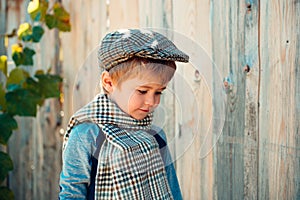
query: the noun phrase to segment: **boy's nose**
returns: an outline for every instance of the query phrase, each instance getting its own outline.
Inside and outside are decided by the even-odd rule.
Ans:
[[[150,106],[154,106],[156,103],[155,104],[156,100],[154,95],[148,95],[145,100],[145,104]]]

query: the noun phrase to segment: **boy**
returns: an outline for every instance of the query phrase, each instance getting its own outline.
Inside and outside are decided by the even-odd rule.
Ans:
[[[175,61],[188,62],[188,56],[176,48],[174,44],[161,34],[147,30],[130,29],[107,34],[102,41],[98,54],[100,65],[104,70],[101,77],[104,94],[97,95],[95,99],[74,114],[70,120],[65,138],[63,157],[63,166],[60,178],[60,199],[152,199],[182,199],[180,190],[175,172],[166,143],[166,138],[163,131],[151,125],[153,112],[160,102],[160,96],[174,74],[176,68]]]

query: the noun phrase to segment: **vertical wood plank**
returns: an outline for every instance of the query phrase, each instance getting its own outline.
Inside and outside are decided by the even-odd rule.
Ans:
[[[116,1],[110,1],[108,11],[109,18],[110,24],[109,29],[112,30],[127,28],[137,28],[139,25],[139,11],[138,13],[139,5],[138,0],[120,0]]]
[[[199,109],[196,109],[195,100],[194,96],[187,95],[186,87],[187,88],[192,91],[197,91],[198,95],[204,91],[199,88],[204,87],[201,82],[194,82],[194,70],[192,65],[184,66],[182,64],[178,64],[177,72],[180,78],[175,79],[175,91],[178,96],[182,96],[187,98],[181,98],[180,103],[180,107],[176,106],[176,124],[175,129],[179,127],[178,133],[176,136],[176,157],[180,157],[176,161],[176,170],[184,200],[185,199],[195,199],[200,198],[200,185],[201,181],[199,172],[202,168],[200,164],[199,154],[199,136],[196,132],[192,132],[191,128],[187,124],[194,124],[199,122],[194,119],[194,117]],[[197,15],[196,1],[173,1],[173,19],[174,25],[173,29],[186,37],[189,37],[195,41],[196,33],[195,35],[196,30],[195,23]],[[181,147],[185,145],[185,149]]]
[[[259,111],[259,68],[259,52],[258,48],[259,40],[258,42],[259,28],[259,1],[255,0],[247,0],[242,4],[244,15],[244,50],[242,51],[243,61],[243,69],[245,77],[245,110],[244,117],[245,115],[244,138],[244,199],[258,199],[258,190],[257,186],[258,180],[258,153],[259,117],[258,119]]]
[[[6,16],[7,14],[6,9],[7,5],[6,0],[1,0],[0,3],[0,56],[2,55],[6,55],[7,53],[7,51],[5,45],[5,39],[4,35],[6,34],[6,29],[7,21]],[[3,88],[6,81],[6,76],[5,78],[4,72],[3,74],[1,70],[0,75],[0,85],[1,83]],[[0,150],[5,151],[6,151],[6,147],[0,147]]]
[[[212,21],[213,60],[221,71],[221,73],[228,83],[227,96],[226,120],[221,137],[219,138],[216,150],[216,163],[215,167],[216,177],[216,198],[221,199],[252,199],[256,197],[257,167],[257,130],[258,125],[256,118],[258,109],[257,104],[258,63],[257,38],[258,14],[257,16],[258,5],[258,1],[241,1],[235,2],[213,1],[211,13]],[[251,74],[246,75],[244,68],[245,65],[249,65],[251,69]]]
[[[197,67],[204,67],[202,66],[183,65],[178,67],[178,72],[182,79],[180,80],[175,80],[175,91],[177,95],[183,97],[180,103],[182,114],[179,109],[176,110],[177,122],[180,129],[180,135],[177,140],[176,147],[176,152],[177,156],[181,154],[180,158],[176,161],[177,171],[184,199],[213,199],[213,155],[211,151],[206,157],[200,158],[200,150],[203,142],[207,134],[211,134],[208,130],[212,117],[212,100],[207,87],[205,78],[202,73],[197,78]],[[206,67],[211,67],[211,59],[209,64],[201,59],[210,56],[211,46],[209,23],[209,11],[210,5],[209,1],[173,1],[173,30],[182,34],[190,40],[194,46],[199,47],[202,51],[207,53],[207,55],[197,55],[202,52],[193,52],[191,56],[191,61],[200,58],[200,62],[194,64],[207,65]],[[182,148],[185,138],[192,134],[193,135],[190,139],[191,145],[182,153]],[[184,80],[192,92],[192,97],[188,92],[184,86],[182,80]],[[186,48],[193,48],[193,46],[186,47],[187,43],[182,45]]]
[[[31,135],[33,120],[32,118],[17,118],[18,126],[18,130],[13,133],[10,139],[8,147],[8,151],[12,159],[14,164],[14,168],[12,172],[9,177],[9,186],[14,193],[15,199],[33,199],[33,160],[30,148],[33,145],[32,134]]]
[[[101,39],[107,31],[106,1],[105,0],[97,1],[99,0],[87,1],[78,1],[75,3],[69,0],[64,0],[63,3],[67,10],[70,12],[71,18],[72,29],[70,33],[62,33],[61,36],[62,53],[64,81],[64,112],[63,127],[66,127],[71,115],[79,108],[91,100],[95,94],[95,89],[99,81],[100,72],[98,67],[97,54],[97,47]]]
[[[300,10],[299,1],[287,0],[289,1],[261,1],[260,47],[261,57],[261,73],[260,96],[260,124],[259,128],[260,132],[259,137],[260,142],[259,161],[259,199],[299,199],[300,195],[299,182],[299,164],[300,159],[299,154],[300,150],[299,135],[299,68],[299,50]]]
[[[295,50],[295,62],[294,60],[295,69],[294,74],[295,72],[295,92],[293,95],[295,99],[295,115],[294,113],[295,119],[295,123],[294,128],[295,134],[293,139],[295,143],[296,151],[293,151],[294,155],[292,158],[292,162],[294,158],[295,159],[294,164],[295,162],[295,172],[294,177],[295,177],[294,181],[295,187],[294,194],[296,197],[296,199],[300,199],[300,160],[300,153],[299,149],[300,143],[300,66],[300,36],[299,32],[300,24],[300,19],[299,21],[300,16],[299,12],[300,8],[300,2],[295,2],[295,10],[297,10],[296,17],[296,21],[295,25],[298,32],[295,38],[296,39]]]
[[[6,27],[7,21],[6,14],[7,16],[6,9],[7,5],[6,0],[1,0],[0,3],[0,25],[1,23],[0,28],[0,55],[6,55],[6,48],[4,43],[4,39],[5,39],[4,35],[6,32]]]
[[[33,136],[32,154],[33,156],[33,172],[34,176],[33,183],[33,193],[34,199],[56,199],[59,191],[58,185],[61,162],[60,155],[61,157],[61,147],[62,145],[60,132],[61,124],[60,112],[62,109],[58,99],[49,99],[44,102],[43,106],[39,108],[36,119],[34,120],[34,124],[32,132]],[[60,64],[57,59],[59,56],[60,50],[60,46],[56,46],[59,41],[57,30],[47,30],[40,43],[36,45],[35,68],[47,71],[50,66],[51,68],[51,73],[59,73],[58,69]],[[44,185],[43,190],[40,189],[40,185]]]

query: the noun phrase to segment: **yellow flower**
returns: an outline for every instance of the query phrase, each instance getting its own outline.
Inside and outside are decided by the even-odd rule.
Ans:
[[[7,62],[7,56],[6,55],[2,55],[1,54],[0,59],[1,64],[2,62],[4,62],[2,63]]]
[[[27,8],[27,12],[30,14],[38,10],[39,8],[39,0],[32,0],[31,2],[30,0],[28,7]]]
[[[29,31],[31,27],[29,23],[22,23],[19,27],[18,32],[17,30],[18,37],[21,37],[23,33],[28,32]]]
[[[1,55],[0,58],[0,70],[2,70],[2,71],[6,76],[7,74],[7,56],[5,55]]]
[[[21,46],[18,44],[14,44],[11,46],[12,52],[13,53],[17,52],[15,53],[21,53],[23,50],[22,46]]]

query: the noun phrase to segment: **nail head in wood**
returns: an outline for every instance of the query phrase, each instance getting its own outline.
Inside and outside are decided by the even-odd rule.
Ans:
[[[248,73],[250,72],[250,68],[249,65],[247,65],[244,67],[244,71]]]

